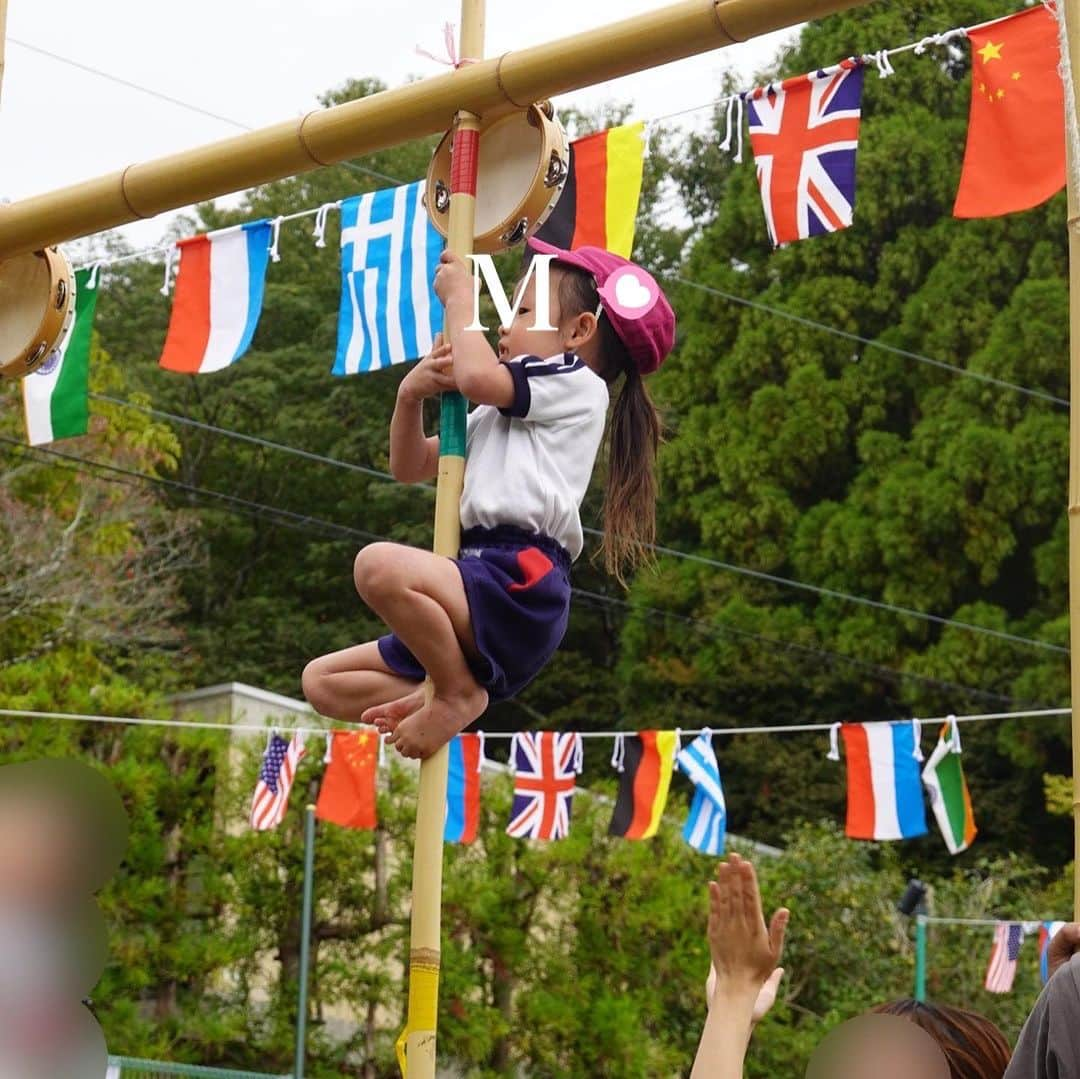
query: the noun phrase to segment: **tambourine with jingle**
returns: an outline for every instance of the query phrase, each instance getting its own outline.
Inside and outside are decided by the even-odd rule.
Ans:
[[[75,313],[75,289],[73,273],[67,258],[56,247],[0,261],[0,378],[19,379],[31,373],[44,364],[55,351],[61,347],[71,327]]]
[[[487,255],[515,246],[534,234],[551,214],[564,188],[569,171],[569,140],[552,107],[547,101],[503,116],[480,128],[473,251]],[[427,175],[425,204],[435,228],[446,238],[449,224],[452,131],[445,134],[435,151]]]

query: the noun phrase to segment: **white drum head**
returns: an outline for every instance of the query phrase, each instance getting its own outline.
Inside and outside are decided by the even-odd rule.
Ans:
[[[19,353],[34,337],[43,323],[51,297],[51,276],[47,260],[35,254],[27,254],[0,262],[0,357]]]
[[[540,130],[528,122],[526,113],[515,113],[502,118],[481,133],[479,147],[475,227],[476,235],[482,235],[499,228],[500,224],[513,216],[524,195],[532,186],[542,161],[543,136]]]

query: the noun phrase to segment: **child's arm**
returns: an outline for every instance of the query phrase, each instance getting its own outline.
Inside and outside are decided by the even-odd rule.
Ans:
[[[462,260],[445,250],[440,257],[440,266],[436,272],[435,290],[444,305],[446,332],[453,350],[455,376],[459,391],[473,403],[508,408],[514,403],[515,393],[513,378],[507,366],[501,362],[486,340],[482,331],[465,329],[473,322],[474,287],[472,275]]]
[[[425,436],[423,421],[423,400],[457,388],[453,372],[453,358],[450,345],[443,342],[442,334],[437,334],[431,353],[413,368],[399,386],[395,407],[390,426],[390,468],[395,479],[409,484],[433,479],[438,474],[439,438]]]

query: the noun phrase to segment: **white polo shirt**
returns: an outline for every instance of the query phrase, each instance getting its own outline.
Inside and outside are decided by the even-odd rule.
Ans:
[[[609,397],[606,383],[573,352],[545,359],[534,356],[520,356],[506,364],[514,379],[515,399],[508,409],[479,405],[469,414],[467,430],[467,459],[461,508],[462,529],[511,525],[548,536],[563,546],[575,560],[584,546],[579,508],[587,490],[604,432]]]

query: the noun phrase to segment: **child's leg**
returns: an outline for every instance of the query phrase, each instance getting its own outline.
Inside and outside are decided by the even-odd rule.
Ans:
[[[425,707],[419,697],[409,701],[406,709],[413,712],[397,726],[391,739],[406,756],[428,756],[481,714],[487,704],[487,693],[473,678],[465,655],[477,656],[463,581],[454,561],[425,551],[386,543],[377,543],[363,549],[357,557],[354,574],[357,588],[367,604],[385,621],[426,670],[434,683],[434,701]]]
[[[309,703],[323,716],[350,722],[359,722],[364,711],[373,705],[398,698],[413,691],[420,684],[392,672],[382,659],[377,642],[369,642],[320,657],[306,664],[302,676],[303,692]]]

